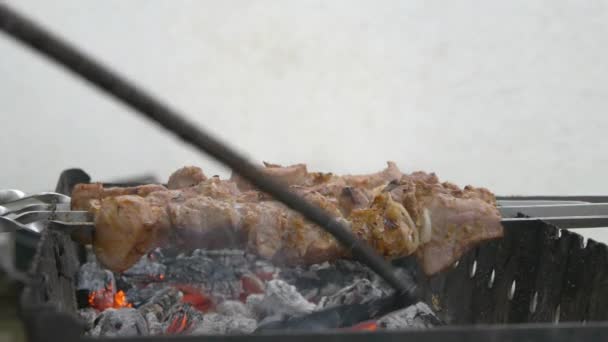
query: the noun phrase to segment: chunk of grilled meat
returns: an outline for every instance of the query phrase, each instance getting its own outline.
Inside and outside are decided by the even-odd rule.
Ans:
[[[161,186],[152,185],[130,188],[103,189],[99,184],[80,185],[75,188],[72,205],[74,209],[89,210],[96,214],[96,232],[94,247],[100,261],[108,268],[116,271],[125,270],[151,249],[169,241],[185,248],[220,248],[235,247],[246,248],[277,263],[296,264],[311,264],[350,256],[349,251],[340,246],[332,236],[266,195],[256,191],[235,175],[229,180],[220,180],[217,176],[207,179],[199,168],[188,167],[178,170],[171,178],[169,190]],[[309,173],[303,163],[288,167],[266,164],[265,172],[279,179],[297,193],[343,222],[361,239],[367,242],[383,256],[391,258],[415,254],[427,275],[435,274],[448,267],[480,242],[501,237],[503,232],[493,194],[486,189],[469,187],[462,189],[450,183],[441,183],[433,173],[415,172],[409,175],[402,174],[394,163],[389,162],[386,170],[367,176],[341,176],[325,173]]]
[[[503,231],[494,195],[485,188],[476,188],[468,186],[462,190],[455,185],[447,182],[441,183],[434,173],[415,172],[410,175],[405,175],[398,181],[390,183],[385,189],[396,200],[402,203],[414,220],[416,225],[420,230],[421,246],[416,252],[418,259],[422,260],[421,266],[426,274],[434,274],[441,271],[458,260],[461,256],[479,243],[484,241],[502,237]]]
[[[119,187],[105,188],[99,183],[93,183],[89,184],[77,184],[73,190],[71,200],[71,207],[75,210],[83,210],[87,211],[93,209],[98,208],[102,199],[107,198],[115,197],[123,195],[136,195],[141,197],[145,197],[149,194],[156,191],[163,191],[168,189],[164,187],[165,186],[154,184],[145,185],[133,187]]]
[[[171,225],[166,209],[160,206],[151,205],[149,201],[139,196],[133,195],[122,195],[114,197],[107,197],[102,200],[102,204],[96,212],[95,219],[96,229],[93,240],[94,251],[101,264],[114,271],[123,271],[133,265],[145,254],[155,247],[163,243],[169,236]]]
[[[179,169],[172,174],[169,179],[167,185],[168,189],[180,189],[190,187],[198,184],[206,180],[207,178],[203,172],[199,167],[191,166],[186,166]]]

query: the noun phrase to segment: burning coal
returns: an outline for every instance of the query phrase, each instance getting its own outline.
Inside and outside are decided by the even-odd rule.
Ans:
[[[133,307],[131,303],[128,302],[126,295],[122,290],[115,292],[112,284],[107,284],[109,285],[100,290],[91,292],[88,298],[88,302],[89,306],[100,311],[103,311],[109,308],[129,308]]]
[[[257,330],[296,329],[316,330],[325,329],[338,329],[348,331],[371,331],[412,327],[430,327],[441,323],[429,308],[421,303],[404,309],[391,305],[391,289],[365,266],[353,261],[343,260],[304,267],[278,267],[240,250],[197,250],[187,255],[155,250],[122,274],[116,274],[103,269],[93,260],[82,265],[78,277],[78,291],[88,291],[87,303],[82,303],[81,316],[87,323],[87,335],[92,336],[186,335],[247,334]]]

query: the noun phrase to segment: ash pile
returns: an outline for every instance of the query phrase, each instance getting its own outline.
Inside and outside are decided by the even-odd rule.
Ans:
[[[404,308],[395,303],[391,288],[365,266],[355,261],[345,260],[302,267],[277,267],[241,250],[196,250],[188,254],[177,254],[167,250],[157,249],[146,255],[135,265],[121,274],[113,273],[100,267],[91,252],[88,261],[80,267],[77,280],[77,295],[80,307],[79,315],[86,325],[86,334],[90,336],[201,335],[247,334],[271,330],[300,330],[313,331],[332,329],[373,331],[383,329],[425,328],[440,325],[440,321],[426,304],[420,303]],[[402,276],[408,276],[407,270],[398,268]]]

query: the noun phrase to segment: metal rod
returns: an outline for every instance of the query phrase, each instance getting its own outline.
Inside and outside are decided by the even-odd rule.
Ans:
[[[393,269],[385,260],[366,244],[356,238],[346,227],[322,210],[289,191],[288,189],[264,174],[245,158],[185,118],[179,113],[129,82],[125,79],[48,31],[15,11],[5,4],[0,2],[0,28],[10,36],[76,74],[87,80],[96,87],[119,100],[147,118],[157,123],[200,151],[205,152],[229,167],[256,187],[272,196],[327,231],[352,252],[353,256],[368,266],[378,274],[397,291],[403,293],[404,305],[416,302],[413,293],[416,285],[411,282],[406,283],[395,276]]]
[[[560,228],[566,229],[589,228],[604,228],[608,227],[608,216],[604,215],[598,215],[596,216],[579,216],[557,217],[535,217],[513,218],[503,218],[501,221],[502,225],[507,229],[518,226],[525,222],[542,221]]]
[[[588,203],[584,204],[561,204],[539,205],[509,206],[504,206],[498,208],[503,218],[518,217],[519,214],[532,217],[555,217],[578,216],[587,216],[608,215],[608,203]]]

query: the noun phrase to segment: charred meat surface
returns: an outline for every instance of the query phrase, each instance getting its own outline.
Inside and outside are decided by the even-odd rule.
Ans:
[[[169,189],[159,185],[147,185],[138,187],[105,189],[99,184],[80,184],[73,191],[72,209],[89,210],[95,214],[96,231],[93,243],[96,255],[104,266],[115,271],[126,270],[152,249],[169,243],[189,249],[243,248],[276,263],[291,265],[307,265],[349,257],[349,253],[331,236],[320,228],[266,195],[257,191],[237,176],[232,176],[230,180],[222,180],[217,177],[207,178],[198,167],[184,167],[170,176]],[[469,250],[481,242],[501,237],[503,230],[493,194],[485,189],[468,186],[462,189],[452,183],[440,182],[435,174],[422,172],[403,174],[393,162],[388,162],[387,168],[375,174],[338,176],[330,173],[309,172],[303,163],[285,167],[266,163],[263,171],[287,185],[295,192],[349,226],[355,235],[368,243],[387,259],[415,254],[426,274],[431,275],[446,269]]]

